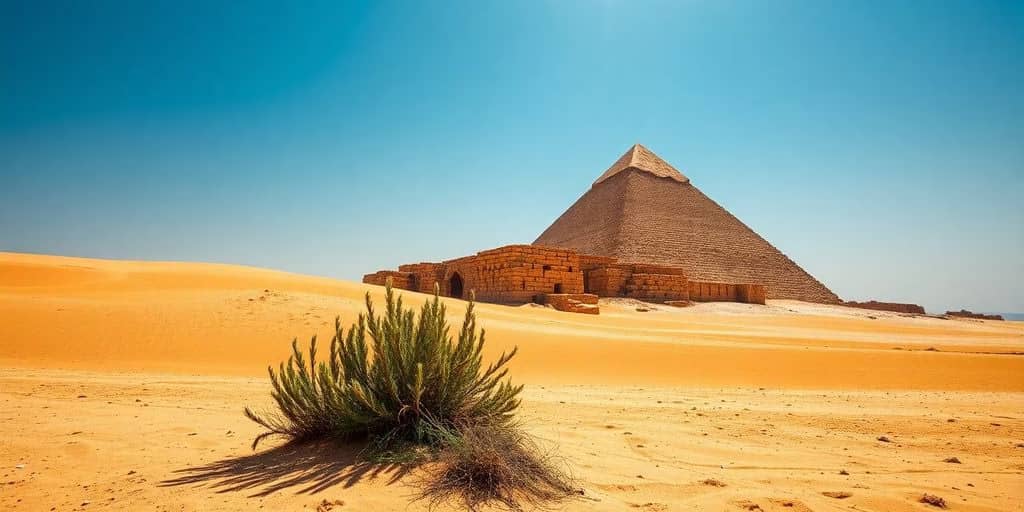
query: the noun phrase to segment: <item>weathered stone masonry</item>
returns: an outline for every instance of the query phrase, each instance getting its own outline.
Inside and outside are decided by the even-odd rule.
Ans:
[[[439,263],[422,263],[401,265],[397,271],[384,270],[364,276],[363,283],[381,285],[390,277],[394,287],[431,294],[436,282],[442,295],[466,299],[472,289],[478,301],[504,304],[547,303],[558,310],[598,314],[597,297],[629,297],[647,301],[726,301],[764,304],[766,295],[765,286],[758,284],[690,281],[681,268],[661,265],[619,263],[615,258],[583,255],[574,250],[527,245],[510,245]]]
[[[787,299],[836,304],[840,302],[837,296],[783,253],[720,205],[705,195],[685,175],[641,145],[635,145],[600,176],[587,191],[536,239],[535,246],[570,248],[584,254],[612,257],[622,261],[672,266],[681,269],[690,280],[723,283],[758,283],[766,285],[770,299]],[[734,291],[717,289],[706,292],[728,296]],[[614,274],[609,279],[619,279]]]
[[[915,304],[903,303],[881,302],[873,300],[865,302],[847,301],[842,304],[846,306],[858,308],[909,314],[925,314],[925,310],[922,306]]]
[[[442,295],[468,299],[468,292],[473,289],[477,300],[494,303],[519,304],[539,301],[538,296],[551,293],[580,294],[584,292],[583,275],[580,267],[579,256],[575,251],[542,248],[525,245],[514,245],[480,252],[475,255],[446,261],[441,263],[419,263],[400,266],[398,272],[383,271],[365,276],[363,282],[383,285],[387,277],[392,277],[394,287],[428,293],[432,293],[435,282],[439,284]]]

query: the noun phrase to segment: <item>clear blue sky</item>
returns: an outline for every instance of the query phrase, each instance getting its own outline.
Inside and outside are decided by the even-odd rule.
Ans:
[[[632,144],[640,141],[681,170],[697,185],[843,297],[918,302],[933,310],[1024,311],[1024,2],[709,2],[297,2],[298,8],[285,2],[32,2],[0,3],[0,250],[112,258],[231,262],[351,279],[404,262],[450,258],[509,243],[529,243],[590,186],[591,182]]]

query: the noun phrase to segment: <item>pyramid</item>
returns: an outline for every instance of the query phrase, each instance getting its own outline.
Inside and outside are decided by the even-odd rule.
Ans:
[[[533,245],[574,249],[584,254],[615,257],[624,262],[682,266],[692,280],[765,284],[770,299],[792,299],[823,303],[839,303],[839,297],[768,242],[690,183],[690,179],[646,148],[638,144],[632,147],[593,183],[592,187],[537,238]]]

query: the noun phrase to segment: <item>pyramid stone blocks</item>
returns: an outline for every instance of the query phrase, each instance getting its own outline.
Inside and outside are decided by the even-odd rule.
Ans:
[[[692,280],[713,283],[754,283],[762,285],[767,298],[800,300],[824,303],[840,303],[838,297],[784,254],[695,187],[686,176],[642,146],[634,145],[596,180],[590,189],[535,240],[534,245],[574,249],[583,254],[612,257],[624,262],[678,267]],[[692,289],[697,299],[736,296],[735,291],[706,288]]]

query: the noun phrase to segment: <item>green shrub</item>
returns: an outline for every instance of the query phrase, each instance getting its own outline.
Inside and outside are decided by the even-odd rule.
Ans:
[[[265,437],[278,435],[297,440],[332,437],[341,438],[365,437],[383,453],[403,443],[440,447],[446,443],[446,432],[462,432],[475,427],[508,425],[519,403],[518,396],[523,386],[513,386],[506,378],[507,364],[516,352],[504,353],[492,364],[483,368],[484,330],[477,333],[473,300],[469,303],[457,340],[452,339],[445,317],[445,307],[435,286],[434,298],[423,305],[417,317],[412,309],[404,309],[401,297],[396,298],[389,279],[386,288],[385,310],[381,316],[375,312],[370,296],[366,294],[366,311],[345,334],[337,317],[329,355],[325,361],[317,361],[316,336],[311,340],[307,362],[295,339],[292,344],[294,354],[276,370],[268,368],[278,410],[260,415],[246,407],[245,414],[268,430],[254,439],[253,448]]]

